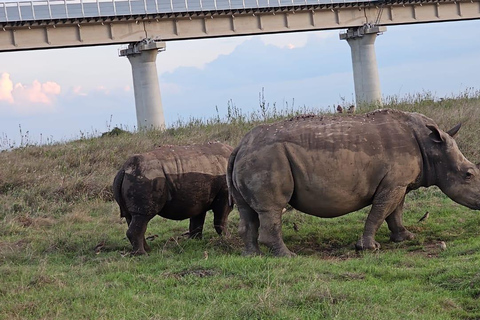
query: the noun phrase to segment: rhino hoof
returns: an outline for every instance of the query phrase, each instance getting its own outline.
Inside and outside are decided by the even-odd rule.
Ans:
[[[296,254],[288,250],[287,252],[283,252],[275,254],[275,255],[279,257],[283,257],[292,258],[297,256]]]
[[[362,238],[356,243],[355,247],[356,251],[360,251],[371,250],[375,251],[380,249],[380,244],[374,240],[365,240]]]
[[[400,233],[394,234],[392,233],[390,237],[390,240],[394,242],[401,242],[407,240],[411,240],[415,238],[415,235],[412,233],[408,231],[405,231]]]

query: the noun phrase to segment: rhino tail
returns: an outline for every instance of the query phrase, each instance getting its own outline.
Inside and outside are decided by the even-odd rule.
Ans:
[[[117,202],[120,208],[120,216],[125,217],[129,216],[126,204],[121,191],[125,173],[125,170],[121,169],[117,174],[114,179],[113,184],[113,193],[115,201]]]
[[[232,194],[233,187],[234,189],[232,177],[233,173],[235,159],[237,154],[239,150],[239,146],[232,151],[232,152],[229,158],[227,168],[227,175],[226,175],[228,190],[228,198],[229,206],[233,208],[234,202]]]

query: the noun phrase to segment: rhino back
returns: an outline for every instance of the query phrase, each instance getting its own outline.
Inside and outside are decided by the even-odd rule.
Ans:
[[[241,146],[253,149],[260,148],[273,143],[284,142],[315,149],[320,149],[334,152],[342,149],[346,149],[356,152],[360,151],[370,154],[376,154],[381,150],[392,150],[406,145],[403,140],[413,138],[412,126],[417,126],[416,114],[413,114],[390,110],[381,110],[364,115],[328,117],[320,116],[297,117],[292,119],[272,124],[259,126],[250,131],[241,142]]]
[[[232,150],[230,146],[218,143],[213,143],[204,145],[180,146],[167,145],[159,147],[153,151],[142,154],[133,155],[124,165],[124,170],[128,173],[149,178],[156,177],[167,174],[183,174],[193,172],[214,175],[225,174],[226,163]]]

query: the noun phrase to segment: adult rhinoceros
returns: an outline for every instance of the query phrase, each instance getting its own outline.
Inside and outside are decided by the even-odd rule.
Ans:
[[[282,240],[281,223],[282,209],[288,204],[302,212],[325,218],[338,217],[372,204],[362,236],[355,246],[359,250],[380,248],[374,238],[379,227],[385,219],[391,232],[391,240],[397,242],[414,238],[413,234],[402,225],[402,210],[406,193],[420,187],[437,186],[454,201],[473,209],[480,209],[480,169],[463,156],[452,137],[458,132],[460,125],[445,133],[430,119],[420,114],[389,110],[380,110],[363,115],[330,117],[314,116],[297,117],[286,121],[259,126],[247,133],[230,157],[227,175],[228,185],[240,212],[239,232],[244,241],[246,254],[260,254],[258,240],[270,248],[276,256],[293,256]]]
[[[181,146],[162,146],[150,152],[134,155],[127,160],[114,179],[113,187],[114,197],[120,208],[121,216],[126,218],[128,225],[127,236],[133,247],[133,254],[145,254],[149,250],[144,237],[148,222],[156,215],[175,220],[190,219],[189,236],[197,238],[202,236],[203,227],[207,211],[212,210],[214,214],[214,227],[219,235],[225,231],[228,216],[232,209],[230,204],[226,179],[226,170],[228,158],[233,148],[227,145],[219,143],[211,143],[203,145]]]

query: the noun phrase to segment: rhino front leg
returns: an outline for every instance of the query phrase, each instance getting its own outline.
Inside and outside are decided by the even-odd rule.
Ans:
[[[406,240],[410,240],[414,239],[414,234],[409,231],[404,227],[403,222],[403,207],[405,198],[405,194],[401,202],[393,212],[393,213],[389,215],[386,219],[386,221],[391,232],[390,240],[394,242],[401,242]]]
[[[145,234],[147,227],[148,222],[150,221],[151,217],[143,215],[133,215],[129,224],[129,226],[126,234],[129,240],[133,247],[132,254],[139,255],[146,254],[150,249],[146,242],[145,238]]]
[[[202,239],[203,233],[202,235],[203,229],[203,228],[206,216],[206,212],[204,212],[200,214],[191,218],[190,217],[189,232],[189,238]]]
[[[377,231],[385,219],[399,207],[403,202],[407,188],[401,187],[395,187],[397,188],[379,191],[375,196],[373,202],[372,207],[366,221],[363,235],[356,244],[356,250],[376,250],[380,249],[380,244],[374,239]]]

